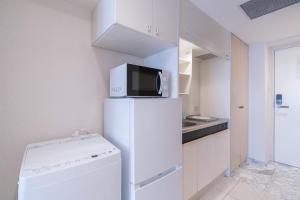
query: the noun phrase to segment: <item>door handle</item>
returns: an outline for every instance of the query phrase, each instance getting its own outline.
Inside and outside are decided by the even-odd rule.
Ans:
[[[152,32],[151,27],[150,25],[146,25],[146,26],[148,33],[151,33]]]
[[[161,78],[159,73],[156,78],[156,90],[158,94],[160,94],[161,86],[162,83]]]
[[[242,106],[237,107],[240,109],[244,109],[246,107]]]
[[[287,106],[279,106],[279,108],[289,109],[291,107]]]
[[[156,36],[159,36],[159,29],[160,28],[156,27],[156,31],[155,32]]]

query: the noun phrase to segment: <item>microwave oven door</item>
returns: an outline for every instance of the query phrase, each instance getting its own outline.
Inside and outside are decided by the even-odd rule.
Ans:
[[[127,69],[127,96],[134,97],[161,97],[162,95],[162,70],[145,67],[141,66],[128,64]]]

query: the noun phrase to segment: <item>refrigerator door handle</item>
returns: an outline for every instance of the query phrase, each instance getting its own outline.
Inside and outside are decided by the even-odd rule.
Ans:
[[[286,109],[290,108],[290,107],[286,105],[283,105],[279,106],[279,108],[282,108]]]
[[[175,166],[177,167],[173,167],[149,179],[139,183],[135,185],[135,189],[140,189],[160,179],[163,177],[164,177],[172,173],[177,170],[183,168],[180,166]]]

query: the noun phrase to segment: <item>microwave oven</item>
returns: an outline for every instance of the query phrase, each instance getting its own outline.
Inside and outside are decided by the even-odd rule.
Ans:
[[[113,97],[169,97],[169,75],[168,71],[164,70],[158,69],[142,66],[130,64],[124,64],[117,67],[112,68],[110,71],[110,96]]]

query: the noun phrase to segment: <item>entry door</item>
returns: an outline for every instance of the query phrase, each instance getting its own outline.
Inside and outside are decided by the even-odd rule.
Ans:
[[[275,111],[275,160],[278,162],[298,167],[300,167],[300,46],[292,48],[281,50],[275,52],[275,94],[276,98]]]

